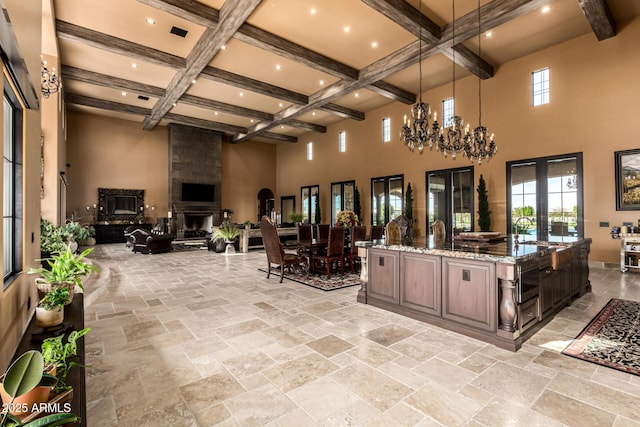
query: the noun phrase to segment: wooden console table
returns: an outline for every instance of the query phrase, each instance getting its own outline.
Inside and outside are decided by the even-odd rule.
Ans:
[[[264,246],[262,239],[261,231],[259,228],[255,229],[241,229],[242,234],[240,241],[240,248],[241,252],[246,253],[249,249],[256,248],[263,248]],[[289,227],[285,228],[276,228],[281,241],[292,240],[297,239],[297,228],[293,227]]]

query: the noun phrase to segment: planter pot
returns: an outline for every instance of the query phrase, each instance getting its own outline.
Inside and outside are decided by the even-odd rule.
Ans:
[[[40,405],[39,404],[48,402],[52,388],[51,386],[36,386],[34,389],[22,395],[15,398],[12,404],[12,411],[9,412],[13,415],[18,415],[31,412],[31,410],[34,404]],[[4,404],[8,404],[10,402],[11,398],[6,392],[2,383],[0,383],[0,395]]]
[[[233,241],[225,241],[226,246],[225,250],[225,254],[234,254],[236,253],[236,249]]]
[[[80,245],[85,246],[94,246],[96,243],[96,239],[93,237],[89,237],[86,239],[81,241],[80,244]]]
[[[63,307],[59,306],[51,310],[47,310],[43,307],[36,307],[36,325],[39,327],[50,327],[58,325],[62,323],[64,319],[64,312]]]
[[[66,305],[72,302],[75,291],[75,283],[49,283],[45,281],[41,278],[36,278],[35,281],[37,289],[38,289],[39,299],[41,299],[48,293],[59,287],[65,287],[69,290],[70,301]]]

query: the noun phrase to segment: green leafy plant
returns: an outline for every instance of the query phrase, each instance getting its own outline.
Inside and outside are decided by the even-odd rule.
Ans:
[[[16,359],[7,370],[4,376],[3,386],[6,392],[10,397],[10,402],[5,402],[7,409],[14,402],[15,398],[24,395],[39,385],[53,386],[57,381],[55,377],[43,373],[45,365],[43,354],[35,350],[31,350],[26,352]],[[5,427],[37,427],[58,426],[70,423],[79,422],[80,418],[71,413],[59,413],[51,414],[24,424],[16,417],[12,415],[7,410],[2,412],[2,416],[0,422],[0,426]]]
[[[56,366],[57,383],[52,391],[59,392],[72,388],[66,384],[66,379],[70,369],[81,364],[68,360],[77,355],[77,340],[89,332],[91,328],[85,328],[79,331],[72,331],[69,335],[66,343],[63,343],[64,335],[54,337],[45,339],[41,345],[42,354],[45,366]]]
[[[49,265],[50,269],[43,267],[30,269],[28,274],[40,274],[41,278],[36,279],[36,282],[42,282],[50,284],[63,284],[72,283],[84,291],[84,287],[82,283],[82,277],[88,275],[92,272],[97,273],[99,268],[83,261],[84,258],[93,251],[93,248],[88,248],[79,254],[74,254],[68,245],[65,250],[59,253],[53,254],[50,258],[43,260]]]
[[[63,306],[70,301],[70,296],[68,288],[56,288],[49,292],[39,301],[39,305],[46,310],[52,310],[59,306]]]
[[[409,184],[408,182],[405,198],[405,215],[408,220],[412,221],[413,219],[413,193],[410,182]]]
[[[250,228],[252,224],[252,222],[248,220],[243,223],[243,224],[245,227],[246,228]]]
[[[303,218],[303,214],[302,213],[292,212],[289,217],[290,221],[296,223],[302,222]]]
[[[52,223],[45,219],[40,219],[40,247],[42,252],[49,253],[51,254],[61,252],[65,250],[67,245],[65,241],[67,234],[62,228],[54,226]]]
[[[95,228],[89,225],[81,225],[79,222],[71,221],[61,227],[63,234],[70,236],[73,241],[79,242],[87,240],[89,237],[93,237],[95,234]]]
[[[490,231],[491,225],[491,213],[489,209],[488,194],[485,181],[481,173],[479,181],[479,184],[477,188],[478,200],[478,224],[480,228],[480,231]]]
[[[232,241],[242,233],[234,224],[229,221],[226,221],[221,224],[219,228],[215,230],[212,236],[212,240],[218,239],[222,239],[228,242]]]

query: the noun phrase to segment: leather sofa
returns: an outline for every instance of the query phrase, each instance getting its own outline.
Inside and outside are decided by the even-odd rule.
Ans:
[[[130,233],[134,253],[154,254],[172,251],[172,246],[173,236],[170,234],[158,234],[148,230],[138,228]]]

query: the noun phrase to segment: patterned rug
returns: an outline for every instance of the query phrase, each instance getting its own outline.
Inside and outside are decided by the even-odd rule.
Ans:
[[[577,358],[640,376],[640,302],[612,298],[600,312],[562,353]]]
[[[327,279],[325,275],[320,276],[315,274],[291,272],[285,270],[285,279],[297,282],[309,286],[325,291],[330,291],[358,285],[360,285],[360,279],[358,274],[345,273],[344,275],[336,274],[331,276],[331,279]],[[276,277],[279,281],[280,275],[280,269],[272,267],[270,279]],[[257,270],[267,273],[267,268],[260,268]]]

